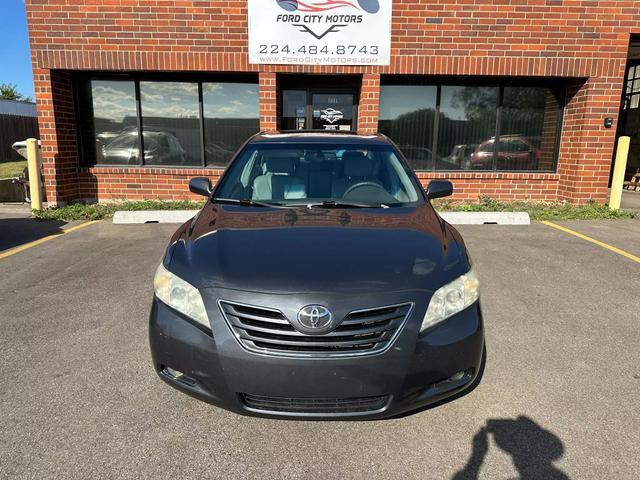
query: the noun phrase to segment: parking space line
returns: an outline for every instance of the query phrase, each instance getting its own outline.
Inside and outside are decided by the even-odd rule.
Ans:
[[[95,220],[93,221],[89,221],[64,230],[62,232],[53,234],[18,246],[7,250],[3,252],[0,252],[0,260],[1,260],[21,252],[64,235],[99,222],[99,220]]]
[[[570,229],[549,221],[542,221],[540,222],[546,225],[577,237],[594,244],[618,254],[638,263],[640,263],[640,257],[634,255],[630,253],[613,246],[590,237]]]

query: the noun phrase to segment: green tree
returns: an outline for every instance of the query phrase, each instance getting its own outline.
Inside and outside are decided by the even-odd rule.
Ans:
[[[0,99],[12,100],[23,101],[32,101],[31,97],[23,95],[19,92],[16,85],[7,83],[2,83],[0,86]]]

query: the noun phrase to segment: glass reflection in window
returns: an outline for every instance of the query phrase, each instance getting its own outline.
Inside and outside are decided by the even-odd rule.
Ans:
[[[240,146],[251,136],[259,131],[259,106],[258,85],[245,83],[203,83],[203,100],[205,139],[205,153],[207,166],[226,166]]]
[[[497,109],[499,101],[499,87],[465,86],[441,86],[440,120],[437,152],[443,160],[443,164],[437,167],[448,169],[479,169],[484,170],[493,168],[493,145],[496,128]]]
[[[138,143],[137,114],[136,108],[135,85],[134,81],[114,81],[92,80],[91,85],[95,149],[95,160],[97,164],[136,165],[140,163],[140,159]]]
[[[437,86],[429,85],[382,85],[381,92],[379,126],[379,131],[394,140],[407,160],[411,168],[415,170],[433,170],[434,162],[438,163],[442,160],[432,152],[433,134],[436,110]]]
[[[504,89],[499,141],[496,151],[496,169],[501,170],[548,170],[553,168],[559,118],[560,102],[552,90],[547,88],[531,87],[516,87],[506,86]]]
[[[145,164],[150,165],[185,166],[197,166],[202,165],[200,141],[200,130],[198,88],[198,83],[174,82],[152,82],[142,81],[140,85],[141,106]]]

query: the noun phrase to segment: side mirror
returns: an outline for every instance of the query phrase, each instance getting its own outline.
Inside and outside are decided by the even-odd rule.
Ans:
[[[432,180],[428,185],[426,190],[427,198],[432,199],[445,197],[449,196],[453,194],[453,186],[451,182],[447,180]]]
[[[189,190],[194,193],[200,195],[209,197],[212,192],[212,186],[209,178],[205,177],[195,177],[190,180],[189,185]]]

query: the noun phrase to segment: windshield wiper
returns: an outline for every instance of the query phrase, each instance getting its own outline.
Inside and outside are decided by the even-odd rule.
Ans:
[[[379,203],[370,203],[354,202],[338,200],[327,200],[327,201],[311,203],[305,204],[309,208],[317,207],[324,208],[389,208],[389,206],[385,204]]]
[[[243,206],[248,206],[267,207],[271,208],[278,207],[285,207],[285,205],[281,203],[275,202],[263,202],[250,199],[244,199],[222,198],[213,198],[212,201],[214,203],[229,204],[235,204]]]
[[[233,204],[244,206],[252,206],[274,208],[284,208],[303,207],[312,208],[316,207],[321,208],[389,208],[388,205],[380,203],[371,203],[353,202],[337,200],[329,200],[321,202],[301,203],[266,202],[249,199],[217,198],[213,198],[212,203]]]

